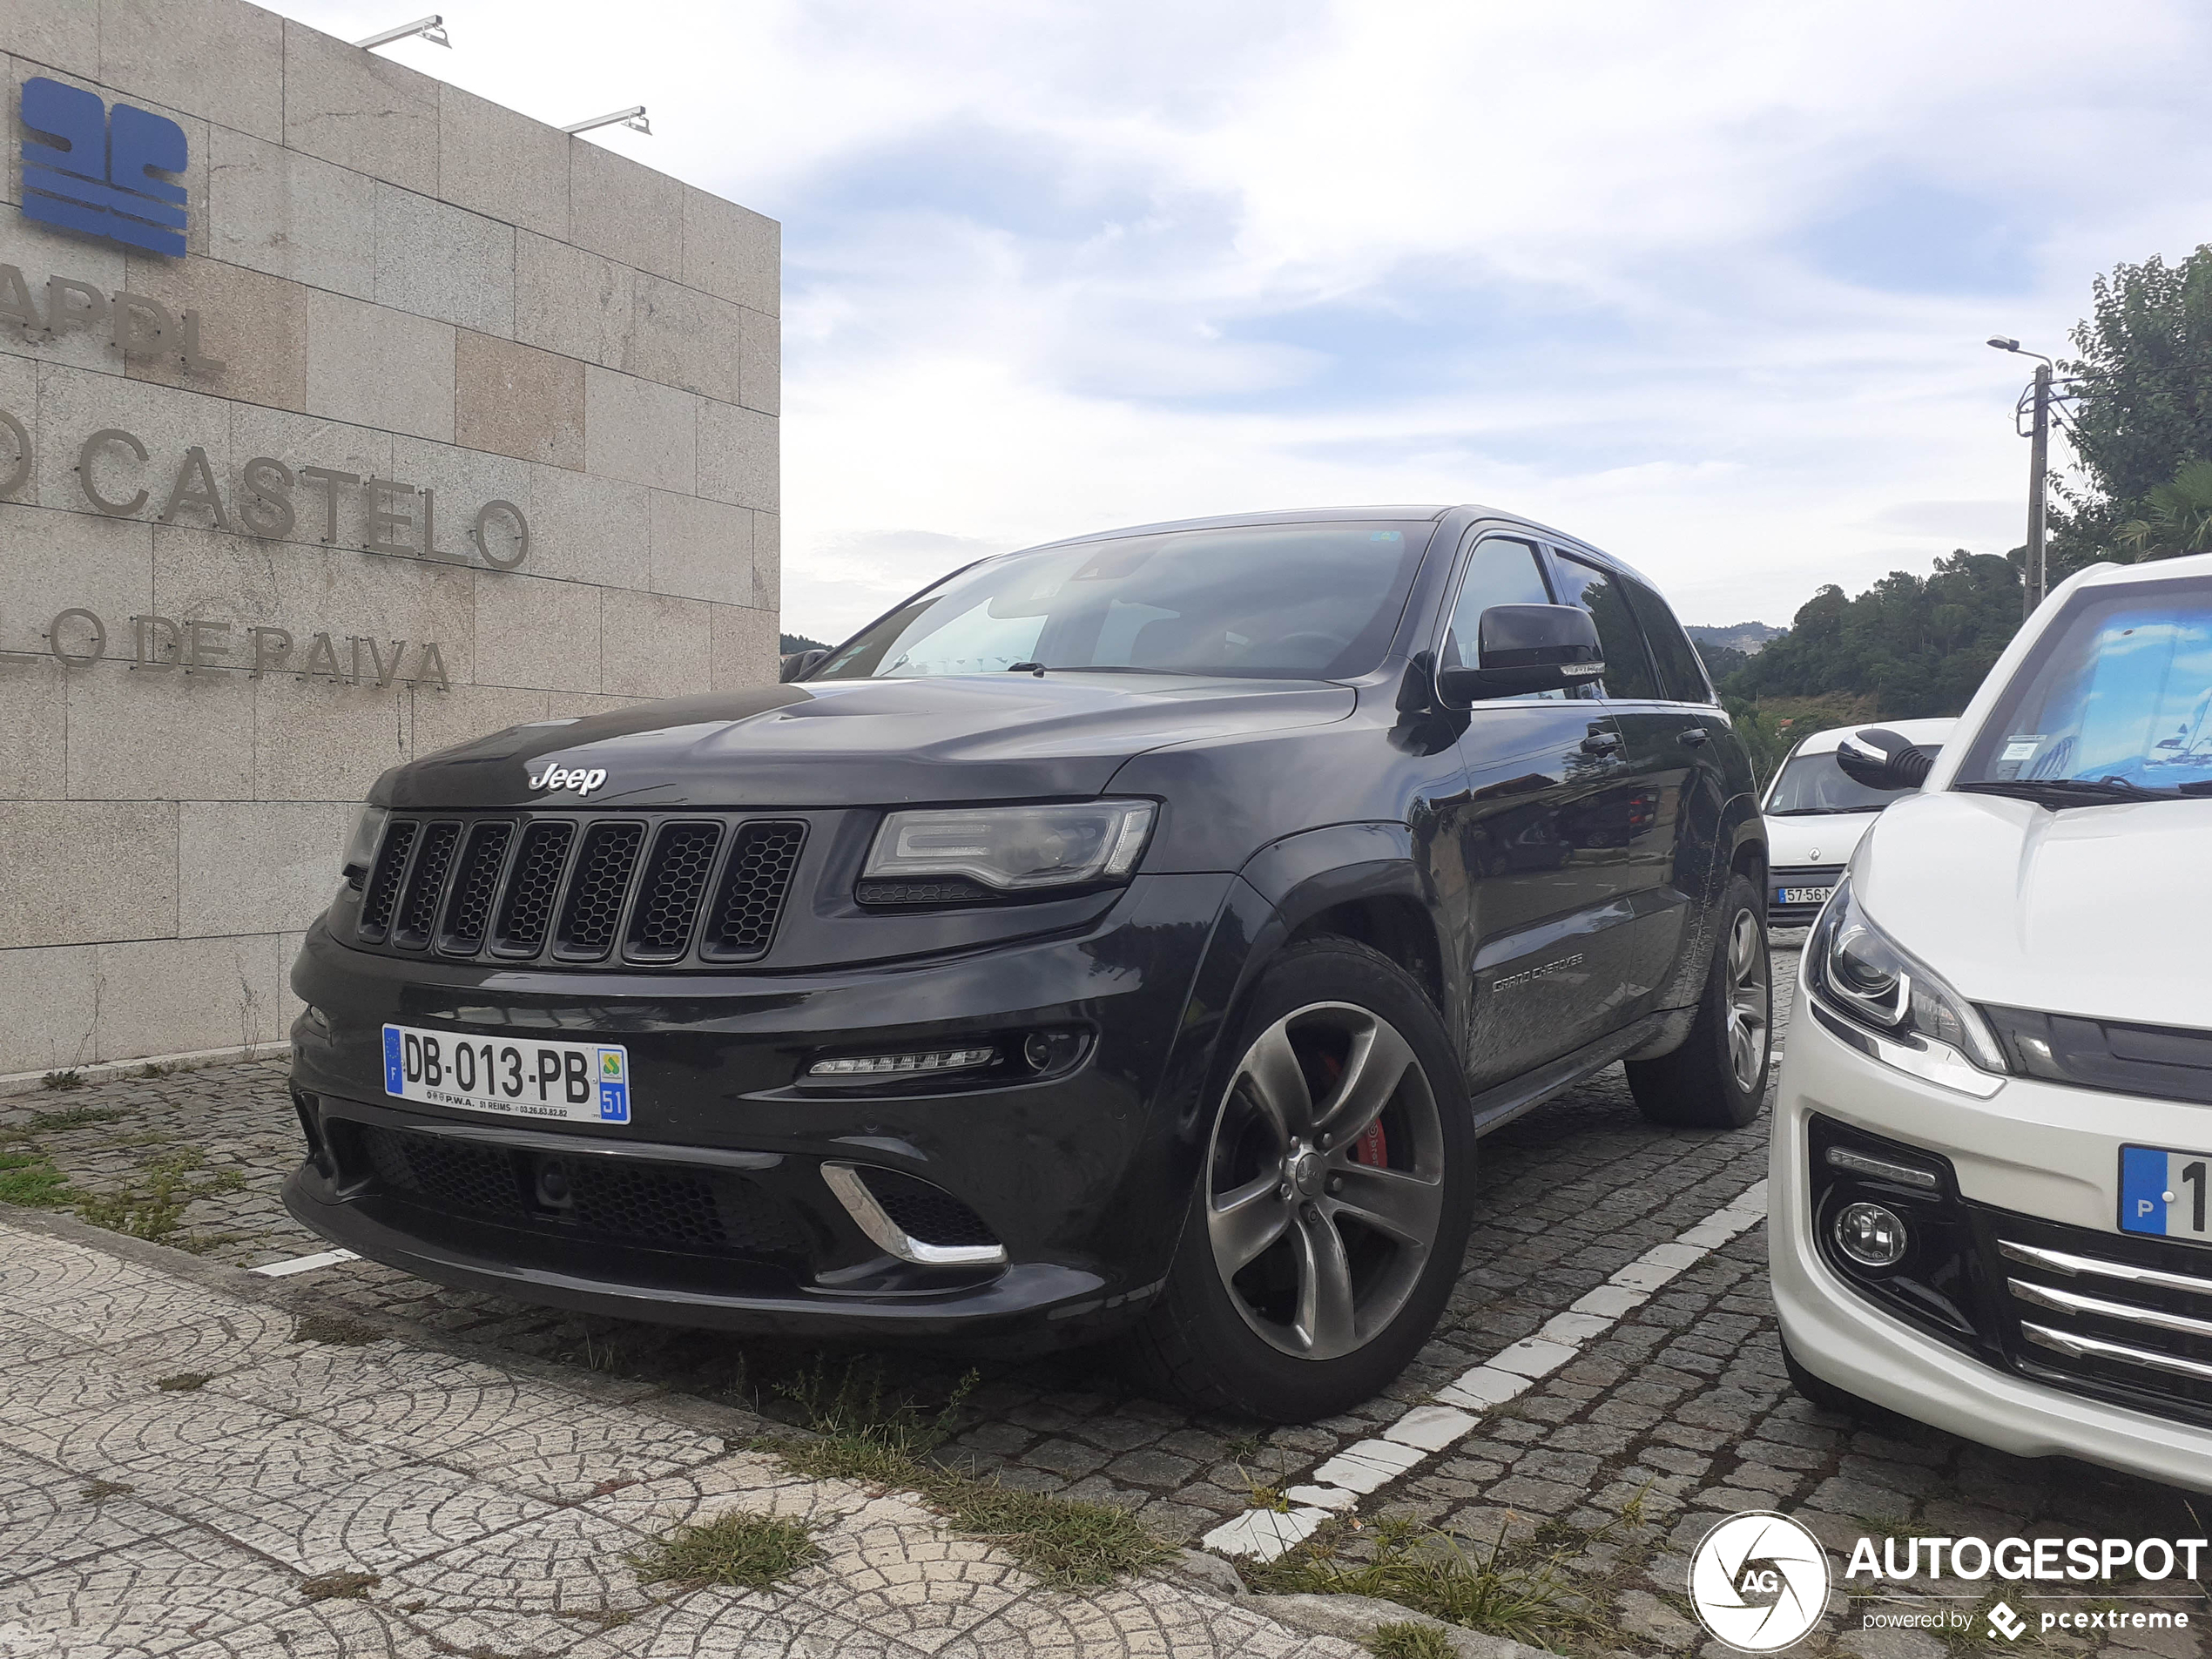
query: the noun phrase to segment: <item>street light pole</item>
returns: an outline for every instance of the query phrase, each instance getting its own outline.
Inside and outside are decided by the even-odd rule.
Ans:
[[[2027,529],[2023,575],[2023,617],[2032,617],[2045,597],[2047,455],[2054,371],[2052,361],[2038,354],[2023,352],[2017,339],[1993,336],[1986,342],[1995,349],[2037,358],[2039,362],[2027,401],[2032,401],[2031,450]]]
[[[2031,440],[2031,476],[2028,511],[2028,536],[2026,553],[2027,577],[2024,597],[2024,615],[2031,617],[2046,596],[2047,579],[2045,552],[2048,432],[2053,370],[2048,361],[2040,363],[2034,374]]]

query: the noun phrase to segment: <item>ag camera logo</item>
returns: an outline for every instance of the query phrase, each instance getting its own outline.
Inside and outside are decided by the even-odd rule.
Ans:
[[[556,765],[550,765],[542,772],[528,778],[529,787],[533,790],[555,789],[572,789],[580,795],[587,795],[603,786],[608,775],[604,768],[565,768]]]
[[[1786,1516],[1769,1512],[1747,1512],[1727,1518],[1707,1533],[1692,1558],[1689,1589],[1693,1606],[1708,1632],[1724,1644],[1749,1653],[1770,1653],[1797,1642],[1811,1630],[1824,1611],[1830,1581],[1826,1551],[1806,1527]]]

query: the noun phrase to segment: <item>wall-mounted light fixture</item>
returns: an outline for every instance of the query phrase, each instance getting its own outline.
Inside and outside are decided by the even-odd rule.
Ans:
[[[649,135],[652,132],[646,117],[646,106],[640,105],[581,122],[561,129],[566,133],[573,135],[617,124]]]
[[[449,48],[451,44],[445,30],[442,15],[432,15],[405,24],[381,31],[354,43],[359,49],[370,50],[405,38],[419,37],[441,46]]]

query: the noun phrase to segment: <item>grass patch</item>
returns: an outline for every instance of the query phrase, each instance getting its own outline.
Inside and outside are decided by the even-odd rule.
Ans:
[[[73,1203],[78,1196],[65,1177],[42,1151],[0,1152],[0,1202],[36,1208],[59,1208]]]
[[[381,1582],[380,1575],[354,1571],[341,1571],[329,1573],[308,1578],[300,1586],[301,1594],[310,1602],[339,1599],[366,1599],[368,1591]]]
[[[961,1531],[998,1543],[1029,1571],[1062,1588],[1106,1585],[1118,1576],[1163,1561],[1173,1553],[1119,1507],[1019,1490],[950,1469],[929,1457],[950,1436],[963,1403],[979,1379],[971,1370],[934,1413],[911,1399],[887,1400],[880,1359],[853,1361],[834,1379],[820,1357],[774,1391],[799,1408],[817,1438],[780,1437],[761,1446],[809,1478],[844,1480],[917,1493]]]
[[[1380,1624],[1366,1638],[1366,1646],[1380,1659],[1456,1659],[1456,1651],[1448,1637],[1434,1627],[1406,1620]]]
[[[41,1087],[49,1090],[60,1090],[78,1089],[84,1086],[84,1081],[80,1071],[74,1068],[48,1071],[41,1078]]]
[[[166,1392],[194,1392],[203,1388],[214,1373],[185,1372],[158,1379],[156,1385],[158,1389]]]
[[[911,1398],[887,1402],[882,1360],[875,1355],[850,1361],[833,1383],[826,1359],[818,1353],[811,1363],[773,1387],[773,1392],[799,1408],[812,1432],[828,1437],[860,1440],[914,1457],[927,1455],[951,1436],[967,1399],[981,1379],[974,1369],[964,1374],[939,1410],[927,1415]]]
[[[1447,1622],[1534,1646],[1606,1646],[1607,1625],[1592,1609],[1588,1578],[1566,1564],[1592,1537],[1577,1532],[1574,1545],[1507,1547],[1505,1528],[1486,1550],[1456,1534],[1404,1520],[1385,1519],[1372,1524],[1372,1551],[1365,1561],[1339,1561],[1335,1551],[1340,1529],[1329,1527],[1272,1563],[1241,1562],[1243,1575],[1254,1589],[1269,1593],[1351,1594],[1392,1601]]]
[[[365,1346],[380,1339],[384,1333],[371,1325],[342,1315],[319,1312],[297,1315],[289,1340],[295,1342],[313,1342],[345,1346]]]
[[[118,1122],[131,1115],[125,1109],[84,1106],[37,1112],[30,1116],[26,1126],[30,1130],[37,1132],[64,1130]]]
[[[82,1488],[81,1494],[84,1501],[97,1504],[109,1497],[135,1493],[135,1486],[95,1478]]]
[[[1024,1491],[948,1473],[921,1489],[959,1529],[1001,1544],[1027,1568],[1051,1584],[1062,1587],[1106,1585],[1120,1575],[1167,1559],[1170,1552],[1128,1512],[1117,1507]]]
[[[143,1177],[111,1191],[78,1195],[75,1202],[79,1217],[91,1224],[152,1242],[163,1242],[181,1225],[185,1207],[198,1199],[242,1188],[245,1177],[236,1170],[205,1176],[195,1174],[205,1165],[206,1155],[200,1149],[188,1147],[143,1164]]]
[[[681,1527],[629,1559],[643,1581],[671,1582],[687,1589],[713,1585],[766,1591],[821,1556],[807,1526],[795,1520],[732,1512],[705,1524]]]

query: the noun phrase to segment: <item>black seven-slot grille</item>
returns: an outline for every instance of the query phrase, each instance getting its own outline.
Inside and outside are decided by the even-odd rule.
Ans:
[[[640,964],[704,965],[753,961],[768,954],[803,849],[807,826],[802,820],[665,813],[574,816],[521,813],[414,814],[393,817],[364,888],[355,942],[391,954],[579,967],[619,959]]]

